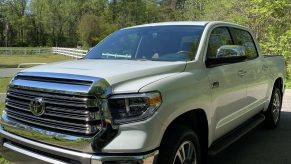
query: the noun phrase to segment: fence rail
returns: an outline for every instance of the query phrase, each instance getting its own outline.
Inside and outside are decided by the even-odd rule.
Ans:
[[[87,52],[86,50],[82,50],[75,48],[54,47],[48,48],[44,48],[26,47],[0,47],[0,55],[29,55],[48,54],[59,54],[68,56],[76,58],[80,58],[84,57]]]
[[[69,48],[57,47],[53,47],[53,49],[52,47],[53,53],[58,54],[60,54],[73,57],[76,58],[81,58],[85,56],[87,52],[86,50],[82,50],[75,48]]]
[[[50,48],[25,48],[27,47],[19,48],[8,47],[6,48],[0,48],[0,55],[30,55],[41,54],[45,54],[52,53],[52,49]]]

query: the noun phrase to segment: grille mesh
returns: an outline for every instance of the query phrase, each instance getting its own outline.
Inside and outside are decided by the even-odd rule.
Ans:
[[[40,91],[29,89],[14,88],[12,85],[7,92],[6,105],[5,109],[8,117],[15,120],[43,128],[50,128],[54,130],[62,131],[68,133],[74,133],[83,134],[87,135],[97,133],[100,129],[100,124],[99,111],[98,107],[94,105],[96,100],[94,97],[86,96],[80,96]],[[45,105],[45,113],[40,116],[36,116],[31,113],[29,106],[30,102],[34,99],[39,97],[42,98]]]

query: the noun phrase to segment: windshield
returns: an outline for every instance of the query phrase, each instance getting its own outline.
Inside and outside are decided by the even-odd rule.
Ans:
[[[145,60],[168,61],[188,61],[194,59],[199,41],[204,28],[203,26],[180,26],[172,26],[154,26],[142,27],[123,29],[113,33],[89,51],[85,58],[86,59],[115,59],[138,60]]]

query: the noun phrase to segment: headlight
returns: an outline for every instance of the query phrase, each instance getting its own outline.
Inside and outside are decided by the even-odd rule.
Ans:
[[[113,121],[114,124],[121,124],[143,120],[151,116],[158,108],[161,104],[162,101],[161,96],[159,92],[148,92],[150,93],[132,94],[116,95],[109,98],[109,107]]]

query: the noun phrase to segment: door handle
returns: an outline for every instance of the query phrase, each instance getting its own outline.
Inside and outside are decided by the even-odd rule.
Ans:
[[[213,81],[211,85],[212,89],[217,88],[219,87],[220,83],[217,81],[214,82]]]
[[[246,75],[245,74],[248,72],[245,70],[239,70],[238,72],[238,76],[242,77]]]

